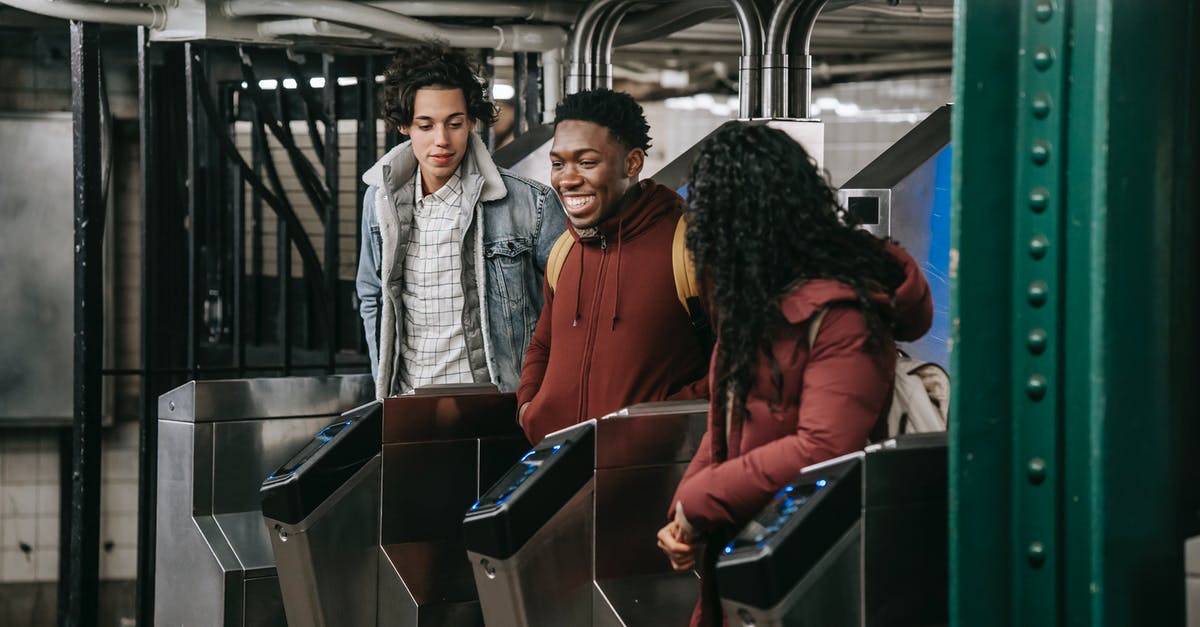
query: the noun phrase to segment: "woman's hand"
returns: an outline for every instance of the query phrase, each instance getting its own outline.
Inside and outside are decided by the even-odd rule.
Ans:
[[[679,571],[689,570],[695,566],[697,555],[699,551],[699,545],[687,530],[677,521],[672,521],[659,530],[657,545],[666,554],[674,570]]]

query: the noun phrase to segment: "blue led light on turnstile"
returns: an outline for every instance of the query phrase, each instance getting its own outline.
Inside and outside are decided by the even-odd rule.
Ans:
[[[527,452],[518,462],[488,493],[490,494],[500,491],[500,496],[487,499],[487,505],[498,506],[505,502],[541,465],[544,460],[557,454],[570,439],[547,449],[536,448]],[[484,498],[473,503],[469,511],[476,511],[485,504]],[[525,466],[523,470],[517,471],[523,465]],[[504,486],[501,491],[500,486]]]
[[[277,478],[294,474],[315,452],[339,434],[343,429],[352,424],[353,420],[347,420],[332,424],[323,428],[314,436],[313,440],[283,466],[270,474],[265,480],[269,481]]]
[[[764,520],[758,519],[764,526],[762,533],[756,534],[753,539],[753,545],[755,549],[762,549],[773,535],[780,531],[790,518],[798,512],[800,508],[808,503],[811,494],[828,486],[828,479],[820,479],[810,484],[806,484],[808,488],[807,492],[801,491],[798,496],[796,491],[806,485],[794,484],[785,486],[776,493],[771,508],[775,515],[772,519]],[[735,540],[725,546],[723,550],[724,554],[730,554],[742,546],[747,546],[751,543],[747,540]]]

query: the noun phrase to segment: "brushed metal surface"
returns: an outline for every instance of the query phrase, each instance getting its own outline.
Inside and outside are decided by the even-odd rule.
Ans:
[[[475,393],[464,395],[411,395],[384,399],[384,422],[383,443],[407,443],[492,437],[524,437],[516,421],[515,395],[498,393],[488,394]]]
[[[0,426],[35,425],[70,426],[73,416],[74,315],[73,190],[69,176],[73,169],[73,124],[70,112],[20,113],[2,112],[0,120],[0,210],[4,222],[0,234],[0,268],[4,276],[0,283],[0,332]],[[113,272],[106,268],[105,284]]]
[[[472,439],[442,442],[429,442],[413,444],[384,444],[382,452],[382,501],[381,544],[388,545],[401,543],[435,541],[458,542],[462,538],[461,518],[478,496],[478,477],[477,472],[478,442]]]
[[[312,440],[312,436],[335,419],[334,415],[307,417],[275,417],[264,419],[212,423],[213,437],[211,463],[213,494],[212,511],[216,513],[259,512],[261,507],[259,489],[266,478]]]
[[[590,480],[509,559],[497,560],[476,553],[468,553],[487,627],[556,627],[562,625],[585,625],[590,622],[592,611],[592,536],[594,483]]]
[[[631,627],[686,627],[689,623],[691,614],[699,595],[700,582],[694,572],[656,574],[595,581],[594,589],[593,622],[594,627],[608,626]]]
[[[158,407],[159,419],[192,422],[227,421],[269,417],[289,417],[339,414],[374,399],[374,385],[369,375],[330,375],[322,376],[190,381],[160,396]]]
[[[690,401],[672,408],[650,407],[638,412],[639,405],[604,417],[596,422],[596,468],[616,468],[681,462],[686,464],[693,456],[707,427],[707,402]]]
[[[263,522],[257,492],[264,478],[299,449],[338,412],[370,401],[374,391],[367,376],[339,376],[202,382],[192,382],[160,396],[159,403],[155,621],[161,625],[283,625],[283,609],[270,540]]]
[[[361,468],[308,517],[296,525],[289,525],[266,519],[266,527],[275,558],[289,627],[371,626],[376,624],[380,479],[381,457],[377,455]]]
[[[383,545],[384,552],[392,569],[400,576],[413,600],[420,606],[438,603],[450,603],[476,601],[477,597],[473,577],[464,546],[457,542],[408,542]]]
[[[594,570],[596,580],[669,572],[670,564],[656,544],[656,533],[666,522],[673,494],[686,469],[686,464],[676,463],[663,465],[622,468],[597,469],[595,475],[595,563]]]
[[[194,440],[211,442],[211,425],[162,422],[159,426],[159,450],[157,475],[155,585],[156,594],[155,623],[159,625],[224,625],[224,610],[227,589],[224,573],[237,567],[236,556],[224,541],[211,546],[205,537],[220,537],[219,529],[211,517],[202,514],[198,520],[192,518],[194,465],[203,459],[203,449],[198,450],[191,445]],[[212,494],[201,485],[201,494]]]

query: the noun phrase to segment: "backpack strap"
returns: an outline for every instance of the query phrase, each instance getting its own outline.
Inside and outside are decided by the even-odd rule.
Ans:
[[[686,246],[686,222],[682,214],[677,223],[672,244],[672,263],[677,297],[682,306],[690,312],[689,302],[690,298],[698,298],[699,292],[694,265]]]
[[[716,341],[701,302],[700,292],[693,260],[686,246],[686,221],[682,213],[676,225],[672,243],[672,266],[677,298],[687,314],[691,325],[706,354],[710,354]]]
[[[558,279],[567,257],[575,241],[570,231],[566,229],[555,242],[549,254],[546,267],[545,275],[552,294],[555,291]]]

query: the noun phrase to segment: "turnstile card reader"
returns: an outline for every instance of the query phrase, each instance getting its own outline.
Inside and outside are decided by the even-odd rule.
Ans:
[[[945,433],[907,435],[804,469],[797,479],[779,491],[771,503],[724,549],[717,566],[717,578],[727,619],[731,626],[750,627],[844,625],[858,627],[905,625],[927,626],[947,624],[947,469]]]
[[[469,509],[463,524],[464,538],[487,626],[528,627],[587,624],[591,613],[591,587],[592,483],[595,442],[595,420],[550,434],[524,456]]]
[[[549,435],[493,486],[465,516],[464,533],[487,627],[586,625],[663,625],[687,623],[699,584],[692,573],[674,573],[656,545],[655,534],[665,522],[671,497],[706,428],[707,401],[672,401],[636,405]]]
[[[418,390],[416,394],[384,399],[378,578],[378,625],[390,627],[470,626],[483,624],[475,583],[464,547],[462,521],[465,512],[481,497],[480,491],[493,484],[530,448],[516,422],[515,395],[498,393],[493,386],[441,386]]]
[[[300,451],[269,476],[261,487],[262,510],[275,558],[289,627],[373,626],[376,622],[380,483],[380,460],[382,421],[382,402],[374,401],[341,415],[337,420],[321,429]]]

